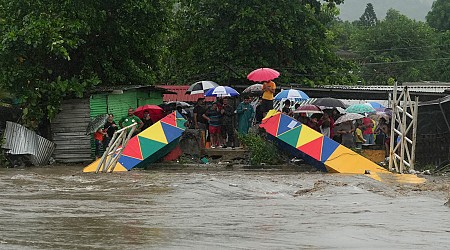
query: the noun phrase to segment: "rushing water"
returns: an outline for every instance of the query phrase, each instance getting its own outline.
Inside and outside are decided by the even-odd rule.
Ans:
[[[267,172],[190,172],[134,171],[117,174],[103,174],[81,173],[81,168],[75,167],[57,168],[0,169],[0,249],[231,249],[378,249],[382,248],[399,249],[448,249],[450,245],[450,208],[443,205],[446,198],[442,191],[413,191],[414,187],[389,186],[366,177],[322,174]]]

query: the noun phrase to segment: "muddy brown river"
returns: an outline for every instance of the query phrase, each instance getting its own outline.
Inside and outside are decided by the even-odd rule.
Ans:
[[[449,182],[448,177],[435,177],[422,185],[400,185],[384,184],[363,176],[357,176],[271,171],[134,171],[117,174],[103,174],[81,173],[81,167],[64,167],[13,169],[0,169],[0,249],[351,249],[450,249],[450,207],[443,205],[448,200]]]

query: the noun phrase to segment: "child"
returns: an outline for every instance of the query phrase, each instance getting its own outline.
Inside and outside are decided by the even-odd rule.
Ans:
[[[366,141],[363,136],[363,134],[362,132],[364,128],[364,124],[363,123],[359,123],[355,131],[355,136],[356,148],[358,149],[362,149],[362,144],[366,142]]]
[[[219,138],[220,138],[221,130],[221,115],[218,109],[218,106],[216,102],[214,102],[209,110],[208,109],[204,115],[203,113],[203,118],[207,120],[209,123],[209,127],[208,129],[210,134],[211,144],[211,148],[219,147],[220,143]]]
[[[95,145],[95,153],[96,159],[100,158],[100,148],[101,150],[104,135],[106,135],[106,132],[101,128],[100,128],[94,133]]]

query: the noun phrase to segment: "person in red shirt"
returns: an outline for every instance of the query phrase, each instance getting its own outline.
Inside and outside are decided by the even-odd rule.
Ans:
[[[96,159],[100,158],[100,150],[103,144],[102,142],[103,142],[104,137],[106,134],[102,128],[100,128],[94,133],[95,147],[95,153]]]
[[[363,136],[366,141],[365,143],[368,144],[374,144],[374,137],[373,130],[374,124],[372,120],[368,117],[364,117],[362,120],[364,127]]]

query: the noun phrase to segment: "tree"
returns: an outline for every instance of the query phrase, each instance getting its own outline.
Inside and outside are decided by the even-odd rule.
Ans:
[[[419,81],[433,78],[432,71],[432,62],[436,56],[436,51],[433,46],[435,42],[436,35],[430,27],[426,23],[413,21],[395,10],[391,9],[387,13],[386,19],[375,26],[360,29],[354,37],[353,48],[359,55],[359,63],[362,65],[361,70],[361,77],[369,84],[379,84],[386,83],[388,79],[392,77],[402,81]]]
[[[99,1],[77,0],[58,1],[46,0],[42,1],[2,0],[0,4],[0,62],[0,86],[19,99],[23,107],[24,125],[34,129],[42,119],[51,119],[58,111],[58,107],[62,99],[72,96],[81,96],[93,86],[100,84],[106,85],[123,84],[150,84],[156,81],[165,47],[164,46],[172,8],[170,1],[164,0],[123,0]]]
[[[318,9],[314,6],[320,1],[272,1],[252,0],[246,1],[224,0],[211,0],[195,1],[185,0],[180,3],[176,16],[177,22],[171,45],[171,56],[168,62],[171,70],[166,74],[174,81],[186,81],[191,82],[196,80],[213,79],[225,84],[230,83],[237,83],[245,81],[245,76],[253,69],[260,67],[272,67],[282,71],[280,82],[293,82],[309,84],[328,84],[342,81],[348,71],[346,68],[347,64],[338,58],[331,47],[332,42],[327,25],[333,18],[336,12],[333,8],[322,7]]]
[[[368,3],[366,7],[365,11],[361,17],[360,18],[360,25],[368,27],[376,25],[378,21],[377,17],[372,4],[370,3]]]
[[[446,0],[437,0],[433,3],[431,11],[427,14],[426,19],[429,25],[439,31],[443,31],[450,30],[450,1]]]

